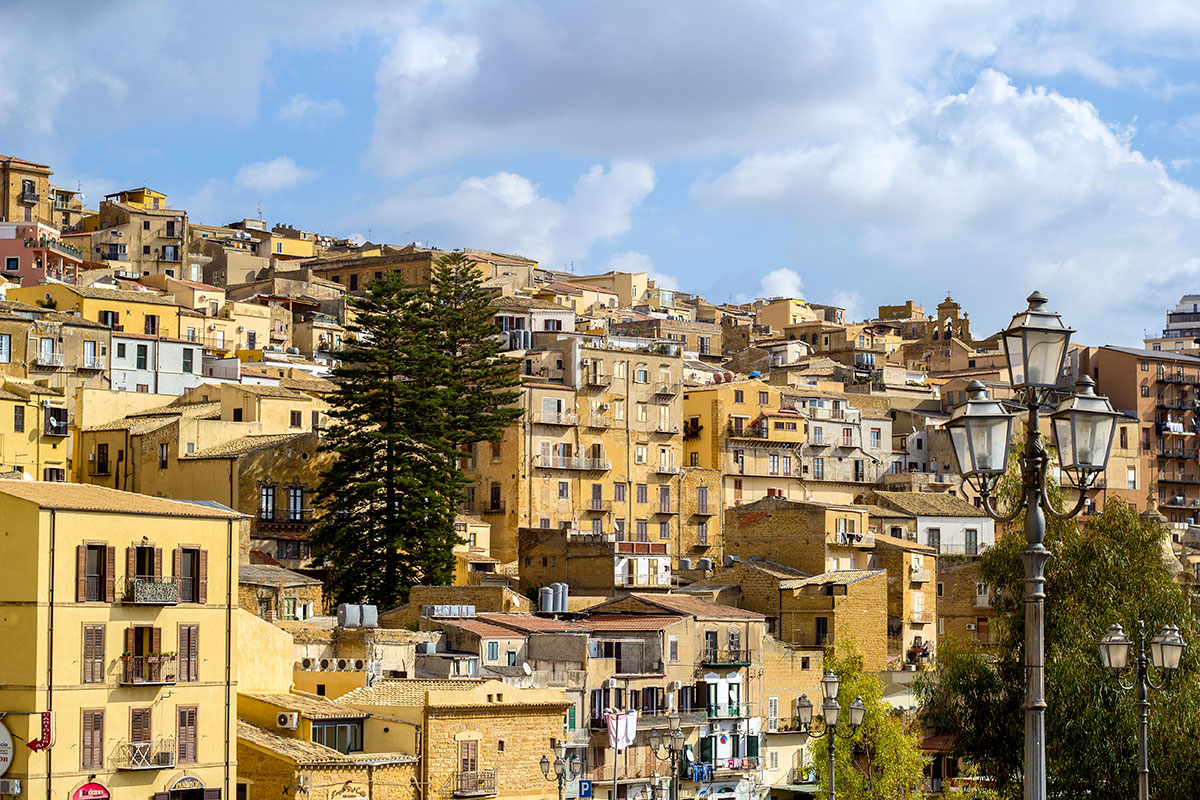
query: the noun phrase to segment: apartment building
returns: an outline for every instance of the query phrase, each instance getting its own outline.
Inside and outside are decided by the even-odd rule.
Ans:
[[[109,369],[112,390],[180,396],[203,382],[203,348],[195,341],[135,333],[113,332],[111,336],[111,357]]]
[[[110,330],[102,324],[50,309],[9,300],[0,302],[0,374],[33,382],[69,393],[79,388],[108,388],[107,357],[110,344]]]
[[[883,569],[852,569],[827,572],[807,578],[799,578],[781,582],[779,639],[803,646],[835,646],[842,640],[853,640],[862,656],[862,669],[870,673],[888,669],[888,574]]]
[[[434,264],[448,252],[421,246],[414,243],[398,248],[385,246],[382,253],[375,255],[362,255],[356,254],[319,258],[309,262],[315,276],[341,285],[350,293],[362,292],[369,282],[391,273],[400,275],[406,285],[416,287],[429,286]],[[481,276],[486,280],[495,281],[518,287],[533,286],[533,274],[537,267],[536,261],[519,256],[475,249],[464,249],[464,254],[477,265]]]
[[[0,480],[0,512],[11,523],[0,547],[0,559],[24,568],[12,571],[0,592],[7,623],[0,631],[0,646],[6,654],[5,685],[0,690],[7,715],[4,722],[24,743],[43,739],[40,714],[52,713],[57,743],[50,749],[16,748],[6,777],[20,780],[28,796],[69,796],[85,783],[99,784],[110,796],[149,799],[182,788],[203,790],[207,797],[234,797],[236,780],[235,723],[232,713],[237,669],[229,635],[236,606],[235,556],[242,516],[218,505],[189,503],[77,484]]]
[[[507,348],[512,350],[527,349],[532,346],[534,331],[564,331],[571,332],[575,331],[576,312],[569,307],[535,297],[513,296],[500,296],[492,299],[490,305],[495,311],[495,321],[500,330],[508,335]]]
[[[97,214],[83,218],[79,226],[88,236],[84,247],[85,260],[108,263],[123,271],[139,276],[160,274],[190,280],[201,280],[201,266],[188,263],[184,246],[188,238],[188,217],[186,211],[167,208],[166,195],[145,187],[108,194],[101,203]]]
[[[61,238],[58,228],[40,223],[0,222],[0,264],[4,268],[0,274],[4,280],[26,286],[52,281],[77,283],[82,262],[82,253],[68,241]]]
[[[152,291],[124,290],[56,284],[16,288],[8,293],[8,299],[34,306],[38,305],[104,325],[114,331],[180,338],[179,319],[181,309],[169,298]]]
[[[889,662],[896,668],[912,668],[929,661],[936,653],[937,633],[936,617],[938,600],[936,589],[938,583],[938,552],[934,549],[909,540],[880,534],[875,537],[875,565],[887,572],[888,652]]]
[[[686,389],[683,400],[683,434],[685,463],[689,466],[720,470],[723,475],[720,496],[716,501],[721,507],[753,502],[769,495],[804,499],[805,493],[801,483],[802,449],[806,436],[806,420],[800,413],[782,404],[782,396],[778,388],[756,379],[722,381]]]
[[[613,533],[596,533],[565,528],[539,528],[520,528],[518,553],[519,589],[526,593],[559,582],[569,583],[574,591],[571,599],[590,598],[594,601],[609,597],[618,591],[655,589],[665,591],[674,585],[670,541],[619,541]]]
[[[724,538],[726,555],[738,557],[744,562],[756,557],[813,575],[836,570],[863,570],[871,567],[875,537],[869,530],[868,510],[863,506],[828,504],[810,501],[794,501],[778,496],[769,496],[756,502],[727,508],[724,514]]]
[[[640,318],[611,323],[610,330],[615,335],[665,340],[678,343],[682,350],[691,357],[720,359],[723,353],[722,326],[715,324],[645,315],[636,315]]]
[[[505,431],[501,442],[473,444],[462,461],[468,480],[466,510],[472,509],[491,525],[492,555],[502,562],[516,560],[519,528],[566,528],[613,536],[617,541],[670,542],[678,539],[682,475],[680,356],[665,352],[647,352],[651,348],[609,349],[593,338],[541,333],[535,348],[522,353],[524,378],[519,402],[526,413]]]
[[[937,634],[940,638],[950,636],[962,641],[976,641],[984,645],[992,644],[996,638],[992,626],[996,614],[992,606],[993,588],[981,578],[979,557],[942,556],[937,558],[936,608]]]
[[[851,396],[815,390],[799,389],[796,393],[787,395],[784,404],[795,408],[806,421],[808,435],[803,445],[799,476],[807,499],[838,503],[850,503],[891,469],[893,457],[890,415],[885,412],[870,413],[851,403]]]
[[[982,510],[960,497],[944,492],[909,492],[875,491],[868,496],[869,501],[885,509],[893,509],[905,516],[884,517],[888,535],[920,543],[933,549],[938,555],[955,555],[976,556],[995,544],[995,522]]]
[[[52,225],[52,203],[49,178],[53,174],[49,166],[13,156],[0,155],[0,222],[39,222]]]

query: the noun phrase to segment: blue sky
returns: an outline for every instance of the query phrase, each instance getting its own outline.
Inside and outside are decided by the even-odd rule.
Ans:
[[[650,269],[665,282],[718,301],[793,293],[869,316],[878,304],[914,299],[931,308],[949,291],[971,312],[977,334],[1003,326],[1033,288],[1041,289],[1088,343],[1135,344],[1184,293],[1200,291],[1200,5],[1187,2],[805,2],[519,2],[298,2],[285,5],[244,2],[5,3],[0,18],[0,151],[50,163],[62,185],[82,184],[90,205],[117,189],[149,183],[199,222],[220,223],[255,215],[331,234],[520,252],[558,269]]]

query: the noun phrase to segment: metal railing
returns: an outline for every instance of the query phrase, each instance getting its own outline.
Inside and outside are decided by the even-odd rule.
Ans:
[[[861,533],[857,532],[834,531],[828,533],[826,541],[829,544],[856,547],[872,547],[875,543],[875,538],[874,534],[865,532]]]
[[[309,529],[312,524],[312,509],[276,509],[269,511],[262,511],[255,517],[257,530],[264,531],[301,531]]]
[[[147,605],[178,605],[180,595],[178,583],[174,577],[152,576],[133,576],[124,578],[124,584],[121,595],[125,603]]]
[[[727,427],[727,436],[731,438],[766,439],[769,437],[769,431],[765,428],[754,426],[746,426],[738,427],[730,422]]]
[[[679,394],[679,384],[671,382],[660,382],[655,385],[653,392],[656,395],[671,396]]]
[[[668,588],[672,586],[672,582],[671,575],[667,574],[641,575],[643,574],[621,574],[616,576],[614,583],[616,586],[625,587],[663,587]]]
[[[680,471],[680,465],[662,463],[660,462],[654,469],[657,474],[678,474]]]
[[[127,253],[124,253],[108,251],[109,252],[102,252],[100,257],[102,261],[127,261]]]
[[[860,420],[861,416],[861,411],[857,409],[833,409],[808,407],[800,409],[803,415],[812,420],[856,422]]]
[[[1177,483],[1200,484],[1200,474],[1195,474],[1181,473],[1174,475],[1160,472],[1157,476],[1158,482],[1173,483]]]
[[[483,514],[501,514],[505,513],[506,507],[505,501],[503,499],[496,501],[489,501],[481,502],[478,507],[478,513]]]
[[[1200,454],[1200,450],[1193,448],[1185,448],[1181,447],[1173,448],[1158,447],[1156,455],[1161,458],[1182,458],[1189,459],[1196,458]]]
[[[709,718],[740,718],[746,716],[750,716],[750,703],[742,703],[711,704],[707,706],[707,714]]]
[[[964,555],[970,557],[978,556],[988,549],[989,545],[985,543],[942,543],[931,545],[942,555]]]
[[[177,680],[177,656],[171,655],[143,656],[125,655],[121,657],[122,667],[120,683],[127,685],[138,685],[142,684],[165,685],[175,684]]]
[[[110,462],[106,460],[101,461],[98,460],[89,462],[88,471],[88,476],[105,476],[110,474]]]
[[[623,541],[617,543],[616,550],[617,554],[652,555],[667,555],[667,542],[631,541]]]
[[[34,357],[33,362],[40,366],[48,366],[59,367],[63,366],[63,357],[61,353],[49,353],[39,352]]]
[[[453,774],[453,795],[459,797],[469,797],[493,795],[497,793],[497,778],[495,769],[478,769],[480,770],[460,771]]]
[[[613,424],[613,420],[607,416],[599,415],[590,415],[585,418],[584,423],[585,427],[591,428],[604,429],[611,428]]]
[[[931,620],[931,616],[929,611],[923,609],[921,610],[912,610],[909,616],[910,622],[921,624],[929,623]]]
[[[586,387],[607,387],[611,385],[612,380],[611,376],[597,373],[585,373],[582,384]]]
[[[19,202],[24,203],[37,203],[40,199],[40,194],[37,192],[22,191],[19,196]]]
[[[981,595],[977,594],[975,596],[973,604],[975,608],[990,608],[992,605],[992,596],[990,593]]]
[[[95,356],[89,357],[85,356],[81,360],[79,368],[86,370],[104,370],[106,367],[106,358],[99,356]]]
[[[615,675],[664,675],[664,663],[660,660],[626,659],[617,659],[615,667]]]
[[[609,471],[612,463],[602,458],[553,456],[548,457],[540,455],[533,456],[533,464],[536,468],[590,471]]]
[[[680,433],[680,426],[667,422],[657,422],[650,432],[660,434],[667,434],[671,435]]]
[[[749,664],[751,659],[750,649],[706,649],[701,659],[702,664],[721,665],[732,665]]]
[[[802,731],[805,728],[797,717],[767,717],[765,721],[766,731],[769,733],[789,733]]]
[[[120,770],[134,770],[167,769],[174,767],[176,758],[175,741],[173,737],[162,737],[155,741],[120,741],[113,755],[113,766]]]
[[[533,414],[533,421],[537,424],[561,426],[576,426],[579,420],[578,415],[573,413],[549,413],[541,412]]]

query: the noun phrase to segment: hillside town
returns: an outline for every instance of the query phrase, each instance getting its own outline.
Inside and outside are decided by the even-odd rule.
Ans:
[[[845,308],[792,296],[723,303],[659,284],[647,271],[576,274],[472,241],[444,250],[418,242],[367,242],[255,219],[198,220],[146,185],[86,201],[47,165],[9,155],[0,158],[0,558],[8,567],[0,594],[0,722],[9,733],[2,795],[93,800],[308,800],[595,799],[620,800],[793,800],[819,794],[813,707],[836,701],[854,727],[857,698],[828,685],[833,663],[848,659],[877,680],[886,712],[918,731],[925,794],[957,792],[969,770],[946,735],[921,726],[916,682],[933,668],[942,641],[970,642],[985,653],[997,643],[997,592],[979,569],[983,556],[1022,526],[997,519],[986,484],[965,478],[952,434],[956,414],[980,396],[1023,414],[1001,331],[974,329],[969,312],[948,295],[931,309],[899,296],[866,319],[850,319]],[[358,336],[358,303],[376,281],[397,274],[409,288],[429,287],[440,260],[454,250],[468,258],[488,295],[500,357],[515,364],[518,416],[496,440],[464,445],[452,582],[413,585],[398,608],[338,598],[312,536],[323,520],[314,493],[336,456],[326,445],[337,420],[338,365]],[[1189,597],[1200,587],[1200,295],[1184,295],[1150,339],[1113,343],[1070,341],[1046,409],[1068,402],[1076,384],[1112,403],[1111,451],[1079,501],[1081,523],[1122,502],[1161,529],[1161,562]]]

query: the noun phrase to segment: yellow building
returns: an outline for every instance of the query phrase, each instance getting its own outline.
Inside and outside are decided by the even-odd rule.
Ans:
[[[183,210],[167,208],[165,194],[144,187],[107,195],[96,213],[83,217],[78,227],[84,236],[72,236],[72,243],[84,250],[85,260],[104,263],[124,275],[136,277],[160,274],[192,280],[201,279],[200,266],[189,264],[183,245],[189,240],[187,214]]]
[[[22,568],[9,570],[0,592],[6,623],[0,627],[0,650],[6,654],[0,698],[7,713],[3,722],[22,741],[36,741],[41,735],[38,713],[52,712],[57,740],[52,748],[36,752],[18,746],[6,778],[20,779],[25,796],[69,797],[85,783],[97,783],[116,798],[192,798],[196,789],[213,798],[234,798],[236,773],[234,701],[237,668],[231,638],[236,601],[236,551],[242,516],[225,508],[130,494],[86,485],[0,481],[0,513],[6,521],[6,536],[0,538],[0,561]]]
[[[498,561],[490,555],[490,525],[478,517],[460,513],[455,518],[455,530],[461,541],[454,545],[455,570],[453,584],[461,586],[476,584],[482,580],[494,576]]]
[[[816,320],[822,316],[809,307],[803,299],[785,298],[779,298],[772,300],[766,301],[756,310],[755,323],[762,328],[778,333],[793,325]]]
[[[153,292],[76,286],[64,284],[48,284],[14,289],[8,292],[8,299],[34,305],[48,305],[55,310],[79,316],[87,320],[100,323],[114,330],[180,339],[179,321],[181,308],[170,298]]]
[[[721,497],[716,499],[719,508],[756,501],[771,494],[800,500],[806,496],[800,482],[802,446],[806,439],[806,421],[800,413],[783,405],[780,389],[755,378],[687,388],[683,401],[684,435],[684,458],[687,465],[719,470],[723,475]]]
[[[52,172],[49,166],[12,156],[0,155],[0,221],[15,222],[40,222],[52,225],[52,202],[49,179]]]

